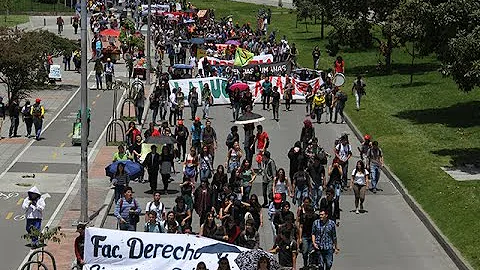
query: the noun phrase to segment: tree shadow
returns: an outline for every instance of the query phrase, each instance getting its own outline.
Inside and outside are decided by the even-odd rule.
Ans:
[[[466,128],[480,125],[480,101],[469,101],[471,102],[458,103],[449,107],[439,108],[432,108],[417,110],[410,110],[402,111],[394,115],[396,117],[412,121],[416,124],[441,124],[455,128]]]
[[[389,87],[392,88],[399,89],[408,88],[419,87],[427,85],[438,84],[440,83],[429,82],[421,81],[415,81],[411,83],[401,83],[393,84]]]
[[[365,77],[387,76],[392,74],[410,75],[411,74],[418,75],[438,70],[440,65],[436,63],[421,63],[412,65],[405,63],[392,63],[391,67],[392,69],[391,74],[389,74],[385,71],[384,66],[375,65],[357,66],[347,69],[347,74],[353,75],[360,74],[364,74]]]
[[[472,164],[475,168],[480,168],[480,148],[457,148],[453,149],[444,149],[432,151],[430,152],[439,156],[447,156],[451,158],[451,165],[456,168],[466,168],[466,165]],[[468,169],[473,169],[472,167]]]

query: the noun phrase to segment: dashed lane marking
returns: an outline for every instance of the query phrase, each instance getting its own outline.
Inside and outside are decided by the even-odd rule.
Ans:
[[[9,212],[9,214],[8,212],[5,218],[6,219],[8,220],[12,218],[14,213],[13,212]]]
[[[70,139],[73,135],[73,133],[70,133],[68,136]]]
[[[64,147],[66,143],[64,142],[63,141],[60,145],[60,147]]]
[[[17,203],[15,204],[20,205],[23,203],[24,199],[25,198],[20,198],[17,202]]]
[[[48,165],[45,165],[42,170],[44,172],[48,170]]]

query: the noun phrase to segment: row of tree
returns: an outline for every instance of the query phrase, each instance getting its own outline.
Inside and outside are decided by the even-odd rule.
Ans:
[[[0,28],[0,82],[7,86],[8,100],[27,98],[32,90],[40,89],[46,86],[48,82],[48,76],[46,66],[47,56],[58,57],[65,54],[70,55],[78,46],[72,41],[45,30],[35,31],[26,31],[9,28]]]
[[[327,48],[332,55],[336,54],[342,46],[360,49],[376,46],[384,59],[386,72],[391,72],[392,52],[395,48],[404,47],[412,57],[412,64],[416,57],[435,54],[442,63],[442,74],[451,75],[462,91],[470,91],[480,85],[480,1],[458,0],[294,0],[298,19],[315,18],[322,18],[322,38],[324,18],[333,29],[328,35],[328,41]]]

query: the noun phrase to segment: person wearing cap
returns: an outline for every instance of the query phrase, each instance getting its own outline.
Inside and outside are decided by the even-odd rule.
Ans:
[[[41,100],[40,98],[35,99],[35,103],[31,108],[30,114],[33,116],[33,123],[35,128],[35,132],[36,140],[40,140],[40,136],[42,129],[43,122],[45,111],[44,107],[40,104]]]
[[[85,265],[84,256],[85,232],[86,226],[85,224],[84,224],[78,224],[77,227],[76,232],[80,233],[79,234],[75,239],[74,244],[74,248],[77,265],[79,267],[83,267],[84,263]]]
[[[364,157],[365,158],[367,157],[367,153],[371,146],[371,137],[369,134],[365,134],[363,138],[363,141],[360,147],[357,148],[360,154],[360,159],[363,161],[365,161]]]
[[[5,103],[4,105],[3,101],[3,97],[0,97],[0,134],[3,126],[3,123],[5,119],[6,113]],[[0,137],[0,141],[2,139],[1,135]]]
[[[273,195],[273,201],[269,203],[268,209],[268,213],[271,226],[273,235],[273,239],[277,238],[276,237],[276,226],[274,223],[274,219],[275,219],[277,215],[279,215],[282,210],[282,195],[278,193],[277,193]]]
[[[104,68],[105,79],[107,90],[111,90],[112,88],[113,78],[115,74],[114,69],[114,64],[112,63],[110,58],[107,58],[107,62],[105,63]]]
[[[124,196],[118,200],[115,207],[114,214],[118,221],[118,227],[120,230],[131,231],[136,231],[137,224],[139,221],[139,216],[141,213],[141,208],[137,201],[133,197],[133,190],[131,186],[126,186],[124,190]]]

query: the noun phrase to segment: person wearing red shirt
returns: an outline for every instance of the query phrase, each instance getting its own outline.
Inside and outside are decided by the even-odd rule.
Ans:
[[[250,148],[251,148],[251,150],[257,141],[257,147],[258,153],[256,159],[258,165],[258,169],[261,169],[261,163],[263,158],[263,154],[266,149],[267,151],[267,149],[269,145],[269,137],[267,132],[263,131],[263,126],[258,124],[257,129],[257,134],[253,143]]]
[[[335,63],[334,61],[334,66],[333,68],[335,73],[342,73],[342,75],[345,71],[345,64],[343,58],[341,56],[337,56]]]
[[[137,135],[141,136],[141,132],[136,128],[135,123],[136,122],[131,121],[129,124],[129,128],[126,133],[127,141],[128,146],[129,146],[135,143],[135,140]]]
[[[74,244],[74,248],[77,264],[78,267],[79,265],[81,270],[81,267],[85,264],[84,257],[84,252],[85,232],[85,224],[79,224],[78,223],[76,232],[80,233],[78,234],[80,235],[76,237]]]

